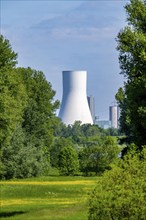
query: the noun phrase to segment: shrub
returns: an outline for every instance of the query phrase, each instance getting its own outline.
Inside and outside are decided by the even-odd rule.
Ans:
[[[113,166],[112,170],[105,172],[103,176],[99,178],[98,182],[96,187],[91,194],[89,201],[89,215],[88,219],[91,220],[112,220],[110,219],[117,220],[146,220],[146,177],[145,173],[146,167],[146,148],[143,146],[143,150],[140,154],[134,150],[126,155],[123,160],[119,159],[119,163]]]
[[[75,149],[70,146],[66,147],[65,147],[61,149],[59,156],[58,167],[60,171],[61,174],[66,175],[74,175],[77,171],[78,173],[79,165],[78,156],[75,150]]]

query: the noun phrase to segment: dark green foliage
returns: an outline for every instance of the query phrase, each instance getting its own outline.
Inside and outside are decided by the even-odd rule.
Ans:
[[[82,125],[80,121],[76,121],[73,125],[69,125],[67,126],[65,125],[61,122],[58,123],[56,128],[55,131],[55,136],[60,136],[66,138],[71,138],[74,143],[77,144],[81,145],[82,143],[83,145],[87,142],[88,138],[94,139],[95,136],[96,138],[96,139],[100,137],[105,136],[106,132],[101,128],[100,128],[96,125],[84,124]]]
[[[146,146],[144,146],[141,153],[136,152],[134,149],[129,153],[125,156],[123,160],[119,159],[117,164],[113,165],[112,170],[105,172],[103,176],[98,179],[96,188],[95,188],[90,197],[89,204],[89,220],[131,220],[146,220],[146,177],[145,173],[146,163]]]
[[[57,137],[64,137],[64,132],[66,129],[66,125],[62,122],[60,118],[56,118],[56,124],[55,122],[53,129],[54,127],[54,136]]]
[[[21,127],[18,127],[13,135],[13,136],[9,144],[10,145],[3,146],[2,151],[2,163],[1,178],[9,179],[14,178],[27,178],[29,177],[41,175],[45,173],[49,167],[49,162],[46,154],[45,153],[44,149],[41,147],[36,148],[33,143],[29,142],[29,141],[25,135]]]
[[[77,173],[79,169],[79,166],[78,155],[74,148],[70,146],[66,146],[68,147],[63,147],[60,152],[58,158],[59,158],[58,163],[58,167],[61,173],[61,174],[66,175],[73,175]]]
[[[121,111],[120,123],[121,131],[126,134],[127,138],[126,141],[129,143],[134,142],[139,147],[146,144],[146,83],[146,2],[142,0],[131,0],[129,4],[127,4],[125,8],[127,13],[128,26],[121,31],[118,35],[117,42],[118,40],[119,60],[121,69],[121,73],[126,77],[126,80],[124,88],[120,88],[116,96],[117,100],[118,100]]]
[[[70,146],[74,148],[78,154],[78,158],[80,166],[80,170],[83,174],[87,176],[90,175],[98,175],[103,173],[106,169],[110,169],[110,164],[115,160],[116,160],[121,149],[118,144],[117,142],[117,138],[113,137],[107,137],[104,135],[108,132],[101,129],[96,125],[84,124],[82,126],[81,122],[78,122],[78,121],[72,125],[66,126],[61,122],[59,122],[59,123],[55,130],[55,134],[57,137],[55,138],[50,151],[51,165],[55,167],[59,166],[58,165],[59,157],[60,151],[61,151],[63,147],[67,147]]]
[[[68,147],[69,146],[73,147],[74,145],[71,139],[67,138],[59,137],[60,138],[55,138],[51,146],[50,153],[50,158],[51,166],[58,168],[59,160],[59,156],[60,152],[64,147]]]
[[[98,159],[100,156],[100,150],[102,150],[98,147],[96,146],[91,146],[89,147],[85,147],[80,150],[79,154],[80,170],[81,171],[83,172],[85,176],[87,176],[94,172],[98,173],[96,172],[100,171],[96,169],[98,169],[98,161],[99,163]]]
[[[106,131],[105,131],[107,136],[122,136],[122,134],[121,134],[119,129],[111,127],[111,128],[106,129]]]
[[[79,153],[80,169],[85,175],[89,175],[91,172],[97,174],[95,175],[103,173],[106,169],[110,169],[111,163],[116,160],[120,151],[120,147],[119,147],[117,142],[115,138],[109,137],[105,137],[101,142],[101,143],[96,142],[90,143],[90,145],[85,147],[81,149]]]

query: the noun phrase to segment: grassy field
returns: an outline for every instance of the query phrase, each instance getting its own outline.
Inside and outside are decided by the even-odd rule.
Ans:
[[[0,216],[1,220],[63,220],[87,220],[88,211],[87,204],[87,199],[90,192],[95,186],[97,177],[59,177],[52,177],[34,178],[22,180],[1,181],[0,185],[1,199],[1,212]]]

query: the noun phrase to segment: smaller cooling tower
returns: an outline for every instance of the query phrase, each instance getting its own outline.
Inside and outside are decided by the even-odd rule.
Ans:
[[[87,100],[86,87],[87,76],[87,72],[85,71],[64,71],[62,72],[63,78],[63,94],[61,106],[59,114],[59,116],[65,124],[72,124],[76,121],[81,121],[83,125],[84,124],[88,124],[86,123],[93,124],[93,122],[92,117],[90,112],[89,107]]]

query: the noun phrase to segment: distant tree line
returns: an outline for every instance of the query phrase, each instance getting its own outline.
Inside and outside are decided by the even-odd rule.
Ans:
[[[102,173],[107,169],[110,169],[110,165],[113,161],[117,159],[118,155],[122,148],[118,144],[118,139],[115,137],[107,136],[105,129],[100,128],[96,125],[84,124],[82,126],[81,122],[77,121],[72,125],[65,125],[60,121],[55,130],[55,137],[53,142],[51,146],[50,154],[50,158],[51,166],[58,168],[62,174],[73,174],[77,173],[77,166],[79,171],[85,175],[98,175]],[[72,151],[74,151],[76,163],[74,160],[70,160],[70,167],[72,163],[77,165],[73,172],[64,173],[62,167],[64,163],[60,163],[61,158],[64,153],[68,154],[68,159],[70,156]],[[70,153],[69,155],[66,151],[66,147]]]

